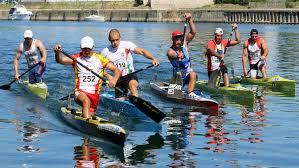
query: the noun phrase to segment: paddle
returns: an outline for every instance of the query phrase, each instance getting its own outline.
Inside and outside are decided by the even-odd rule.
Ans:
[[[127,95],[128,98],[131,103],[136,106],[139,110],[145,114],[153,120],[158,123],[166,116],[163,112],[158,109],[149,102],[142,99],[138,97],[130,95]],[[80,62],[76,60],[67,53],[63,51],[59,51],[62,53],[66,56],[74,61],[84,68],[89,71],[96,76],[102,80],[103,80],[104,83],[108,83],[105,78],[101,76],[95,72],[84,65]],[[120,88],[116,87],[115,89],[121,90]]]
[[[135,74],[142,71],[150,68],[154,66],[153,64],[151,65],[150,65],[144,68],[138,70],[126,75],[119,78],[118,81],[119,82],[126,80],[124,79],[131,75],[134,74]],[[68,95],[59,99],[60,100],[66,100],[70,97],[73,98],[74,96],[75,95],[71,94],[69,95]],[[106,84],[105,82],[104,84]]]
[[[224,63],[223,59],[220,59],[220,63],[218,69],[212,72],[210,77],[208,81],[208,85],[211,87],[216,87],[217,85],[217,88],[220,84],[221,78],[221,74],[220,65],[221,67]],[[229,35],[228,40],[228,44],[230,43],[232,35],[233,30],[232,30]],[[224,50],[224,54],[226,54],[226,53],[228,46],[227,44]]]
[[[9,90],[11,86],[9,86],[18,80],[15,79],[8,84],[0,86],[0,89],[7,90]],[[19,78],[20,78],[28,72],[38,65],[39,65],[40,62],[36,64],[31,67],[19,76]]]
[[[263,59],[259,59],[259,61],[251,67],[250,68],[247,72],[246,76],[245,77],[247,76],[249,72],[253,69],[257,69],[257,74],[258,72],[258,66],[259,62]]]
[[[130,76],[137,73],[142,71],[145,70],[150,69],[148,68],[154,67],[153,63],[152,65],[150,65],[146,67],[133,72],[123,76],[118,79],[118,82],[121,82],[125,80]]]
[[[184,25],[183,37],[181,47],[182,48],[184,43],[185,37],[187,26],[187,20],[186,18]]]

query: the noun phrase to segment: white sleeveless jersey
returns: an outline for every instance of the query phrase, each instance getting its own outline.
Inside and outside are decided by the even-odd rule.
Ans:
[[[24,50],[24,43],[21,43],[20,45],[20,49],[21,49],[23,54],[24,54],[27,61],[28,67],[30,67],[36,64],[40,61],[40,53],[35,44],[35,39],[33,39],[32,43],[29,50]]]
[[[102,55],[106,57],[118,67],[122,74],[122,76],[126,75],[135,71],[134,68],[133,64],[133,60],[132,53],[137,46],[133,43],[128,41],[120,41],[118,48],[114,48],[110,45],[109,47],[104,48],[101,52]]]
[[[261,57],[261,48],[256,44],[258,43],[250,44],[249,42],[248,47],[248,55],[249,63],[252,64],[256,64],[258,62]]]

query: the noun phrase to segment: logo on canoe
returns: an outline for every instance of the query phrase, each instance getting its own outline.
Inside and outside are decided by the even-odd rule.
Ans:
[[[121,131],[122,133],[122,128],[118,126],[110,124],[101,124],[99,125],[98,126],[99,131],[100,130],[104,130],[115,133],[119,135],[120,135]]]

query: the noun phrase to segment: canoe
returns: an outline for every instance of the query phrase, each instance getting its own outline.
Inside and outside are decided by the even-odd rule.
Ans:
[[[196,82],[196,87],[203,91],[208,92],[212,95],[219,96],[223,96],[228,97],[236,102],[240,104],[244,104],[248,105],[253,106],[255,98],[254,92],[253,91],[242,86],[241,85],[240,83],[230,84],[231,85],[227,87],[222,85],[221,83],[220,87],[212,87],[208,86],[208,82],[205,80],[200,80]]]
[[[126,132],[123,128],[119,126],[114,124],[107,120],[96,116],[91,119],[87,120],[85,118],[81,117],[82,113],[82,111],[74,108],[70,108],[62,106],[61,109],[61,115],[63,119],[64,120],[72,127],[86,134],[87,134],[91,135],[95,137],[102,138],[110,142],[112,142],[120,146],[124,146],[124,145],[126,138],[127,133]]]
[[[28,80],[23,80],[25,81],[20,80],[19,82],[23,88],[24,88],[31,93],[38,96],[39,97],[43,99],[47,99],[46,98],[48,95],[48,90],[47,85],[43,82],[38,83],[30,84]]]
[[[295,92],[295,80],[290,80],[282,77],[278,75],[275,75],[268,78],[265,78],[253,79],[249,77],[243,78],[245,77],[238,76],[234,77],[233,80],[235,82],[239,82],[243,84],[254,85],[258,85],[270,87],[270,88],[282,91],[291,91]]]
[[[219,103],[214,100],[200,96],[201,97],[195,99],[188,97],[188,94],[184,91],[181,90],[181,86],[179,85],[174,84],[170,84],[166,82],[151,82],[150,85],[151,89],[157,94],[166,99],[178,103],[186,105],[201,107],[208,108],[211,110],[216,111],[220,110],[219,109]]]
[[[115,98],[112,94],[106,93],[102,93],[100,96],[100,107],[104,107],[113,111],[121,113],[129,117],[136,118],[145,119],[149,120],[151,119],[147,116],[136,107],[127,100],[121,100],[115,99]]]

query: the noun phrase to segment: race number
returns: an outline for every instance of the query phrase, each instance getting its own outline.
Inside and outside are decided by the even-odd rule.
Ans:
[[[177,84],[170,84],[169,87],[169,89],[174,89],[181,90],[182,88],[182,86]]]
[[[83,82],[95,82],[95,76],[87,75],[88,76],[83,76]]]
[[[90,73],[84,73],[80,75],[80,80],[79,78],[80,82],[80,85],[83,86],[95,86],[97,83],[97,77],[94,75]]]

